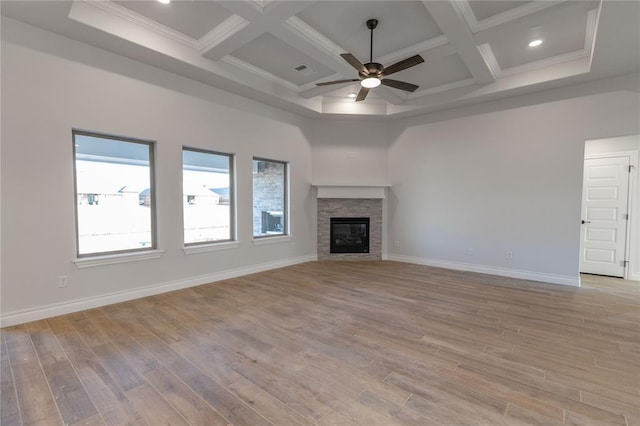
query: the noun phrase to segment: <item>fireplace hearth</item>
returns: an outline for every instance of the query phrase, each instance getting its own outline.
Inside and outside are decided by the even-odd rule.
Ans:
[[[340,217],[342,218],[330,218],[330,253],[369,253],[369,233],[370,219],[366,218]]]

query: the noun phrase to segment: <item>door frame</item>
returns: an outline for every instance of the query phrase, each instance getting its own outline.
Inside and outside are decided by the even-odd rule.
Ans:
[[[627,262],[624,268],[623,279],[630,279],[631,266],[634,259],[630,259],[631,253],[631,236],[632,222],[636,214],[640,213],[634,211],[637,179],[635,177],[638,172],[638,151],[626,150],[628,151],[615,151],[584,155],[583,162],[583,171],[584,169],[584,161],[590,159],[610,158],[619,157],[624,157],[629,158],[629,163],[631,166],[631,172],[628,173],[628,188],[627,209],[626,213],[628,216],[625,233],[625,255],[624,257]],[[582,260],[584,237],[584,227],[581,225],[580,238],[580,258]],[[580,215],[582,220],[584,208],[581,201]],[[584,194],[584,174],[582,180],[582,194]],[[582,263],[580,259],[579,265]],[[640,255],[638,252],[636,256]]]

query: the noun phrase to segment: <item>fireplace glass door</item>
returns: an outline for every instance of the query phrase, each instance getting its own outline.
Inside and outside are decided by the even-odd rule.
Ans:
[[[330,253],[369,253],[369,228],[370,222],[369,218],[331,218],[330,223],[330,240],[331,238],[330,249]]]

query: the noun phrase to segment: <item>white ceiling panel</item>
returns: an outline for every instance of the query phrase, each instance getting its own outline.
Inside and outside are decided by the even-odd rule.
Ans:
[[[487,1],[479,1],[476,0],[468,2],[475,16],[478,21],[491,17],[531,2],[527,1]]]
[[[229,11],[215,2],[209,1],[174,1],[169,4],[162,4],[157,1],[137,1],[117,1],[114,2],[129,9],[152,20],[195,39],[199,39],[226,19],[232,15]]]
[[[493,41],[490,45],[501,69],[505,69],[581,50],[584,48],[587,23],[587,12],[561,20],[552,19],[527,28],[523,28],[507,37]],[[543,39],[543,44],[537,47],[528,47],[529,42],[535,39]]]
[[[297,50],[270,34],[266,33],[255,39],[232,53],[233,56],[243,61],[295,84],[301,85],[332,75],[333,71],[309,56]],[[294,69],[305,64],[308,68],[302,72]],[[309,67],[314,73],[304,74],[309,72]]]
[[[369,61],[370,32],[366,25],[366,21],[371,18],[379,19],[378,27],[374,30],[373,53],[374,62],[379,57],[438,36],[442,34],[440,29],[421,2],[395,1],[321,1],[302,12],[298,17],[364,63]]]

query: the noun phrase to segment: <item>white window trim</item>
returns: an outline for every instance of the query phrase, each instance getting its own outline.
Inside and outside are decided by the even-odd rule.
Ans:
[[[127,253],[122,253],[76,258],[71,261],[80,269],[101,266],[115,264],[148,260],[160,258],[163,254],[165,250],[155,249],[154,250],[142,251]]]
[[[240,246],[240,241],[226,241],[228,242],[212,243],[202,244],[186,246],[183,247],[183,252],[187,255],[199,253],[216,251],[236,249]]]
[[[280,243],[286,242],[290,242],[292,239],[290,235],[282,235],[280,236],[273,236],[257,237],[252,240],[253,245],[262,245]]]

